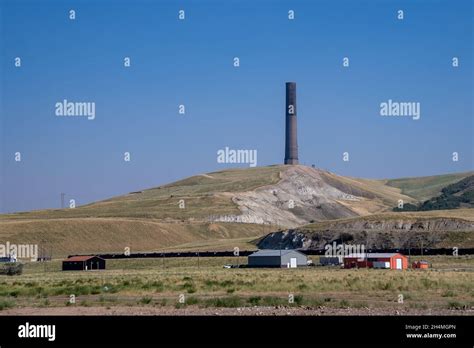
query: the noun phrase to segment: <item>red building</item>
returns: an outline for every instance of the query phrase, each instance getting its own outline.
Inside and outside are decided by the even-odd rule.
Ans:
[[[417,261],[412,263],[412,268],[417,269],[428,269],[429,267],[429,263],[426,261]]]
[[[362,253],[360,254],[352,254],[344,257],[344,268],[369,268],[392,269],[398,269],[400,270],[408,268],[408,258],[400,253]]]

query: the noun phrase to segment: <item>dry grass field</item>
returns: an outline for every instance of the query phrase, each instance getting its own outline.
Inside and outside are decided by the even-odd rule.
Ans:
[[[51,248],[53,257],[58,258],[73,254],[123,253],[127,246],[131,252],[148,252],[152,251],[196,249],[217,251],[224,250],[232,250],[236,246],[243,250],[257,248],[249,242],[269,232],[273,227],[250,224],[193,222],[179,223],[169,223],[151,219],[142,220],[138,219],[113,218],[91,218],[89,219],[65,219],[41,220],[31,224],[26,221],[4,221],[0,228],[5,227],[0,234],[0,242],[7,241],[11,243],[42,245],[42,240],[46,241],[45,245],[47,250]]]
[[[27,264],[23,275],[11,277],[3,276],[0,280],[0,313],[15,313],[23,308],[58,308],[87,307],[108,308],[128,306],[134,308],[150,307],[158,313],[167,309],[204,308],[290,307],[305,308],[360,309],[371,310],[381,313],[392,310],[413,310],[420,311],[443,310],[454,313],[471,313],[474,305],[474,258],[470,256],[455,257],[445,256],[423,257],[431,263],[433,268],[429,270],[410,270],[402,271],[366,269],[348,270],[335,267],[310,267],[302,269],[223,269],[224,264],[247,264],[246,258],[181,258],[108,260],[106,271],[72,272],[61,272],[59,261]],[[76,295],[76,304],[69,304],[70,294]],[[185,303],[179,303],[180,295],[185,299]],[[403,295],[403,303],[399,303],[399,295]],[[289,301],[289,295],[293,295],[293,302]],[[318,257],[313,257],[314,261],[318,262]],[[412,257],[413,262],[420,257]],[[68,313],[66,308],[60,313]]]

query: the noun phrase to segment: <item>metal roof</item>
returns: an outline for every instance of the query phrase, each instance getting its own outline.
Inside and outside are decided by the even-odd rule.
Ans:
[[[345,256],[345,257],[350,258],[390,258],[396,255],[403,255],[399,253],[367,253],[367,257],[365,253],[357,253],[355,254],[350,254]]]
[[[282,255],[282,256],[287,254],[296,252],[306,256],[306,255],[302,253],[297,250],[291,249],[277,250],[269,249],[265,249],[263,250],[257,250],[259,251],[253,253],[250,255],[248,256],[263,256],[261,257],[268,256],[278,256]]]
[[[80,261],[86,261],[92,258],[96,257],[98,256],[90,255],[88,256],[76,256],[70,257],[64,261],[71,261],[75,262]]]

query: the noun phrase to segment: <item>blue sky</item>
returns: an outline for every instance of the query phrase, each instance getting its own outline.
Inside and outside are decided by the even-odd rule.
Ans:
[[[344,175],[373,178],[388,178],[442,174],[473,170],[473,13],[471,0],[393,1],[271,1],[267,0],[211,1],[22,1],[0,0],[1,22],[0,44],[1,212],[8,212],[60,207],[60,192],[82,204],[166,183],[191,175],[236,166],[216,163],[216,151],[225,148],[258,150],[258,165],[281,164],[284,156],[284,103],[285,81],[295,81],[297,86],[300,161]],[[421,102],[421,119],[380,117],[379,104],[388,100]],[[55,117],[55,103],[63,100],[96,102],[96,119]],[[350,57],[350,68],[342,67],[342,57]],[[178,104],[186,105],[186,115],[178,115]],[[186,11],[185,21],[177,20],[180,8]],[[127,56],[131,58],[131,68],[125,68],[122,61]],[[14,57],[22,57],[21,69],[14,66]],[[451,67],[452,57],[459,57],[459,68]],[[289,9],[295,10],[295,20],[289,21],[287,15]],[[123,152],[131,152],[131,162],[123,161]],[[404,9],[404,21],[397,20],[398,9]],[[22,162],[14,162],[14,152],[21,152]],[[77,11],[73,22],[67,17],[70,9]],[[351,158],[347,163],[342,160],[342,153],[348,151]],[[233,67],[233,57],[240,57],[240,68]],[[452,162],[452,152],[459,152],[459,162]]]

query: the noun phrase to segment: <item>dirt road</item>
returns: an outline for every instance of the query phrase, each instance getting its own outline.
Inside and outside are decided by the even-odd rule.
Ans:
[[[411,309],[393,309],[389,308],[385,309],[360,308],[356,309],[350,308],[338,308],[320,307],[316,308],[302,307],[253,307],[231,308],[200,308],[196,306],[187,306],[186,308],[144,306],[120,306],[108,307],[96,306],[86,307],[78,306],[76,307],[46,307],[42,308],[26,307],[14,308],[1,311],[0,315],[18,315],[33,316],[37,315],[41,316],[54,315],[85,315],[146,315],[185,316],[191,315],[206,316],[327,316],[340,315],[344,316],[363,315],[459,315],[474,315],[474,310],[460,310],[438,309],[431,310]]]

